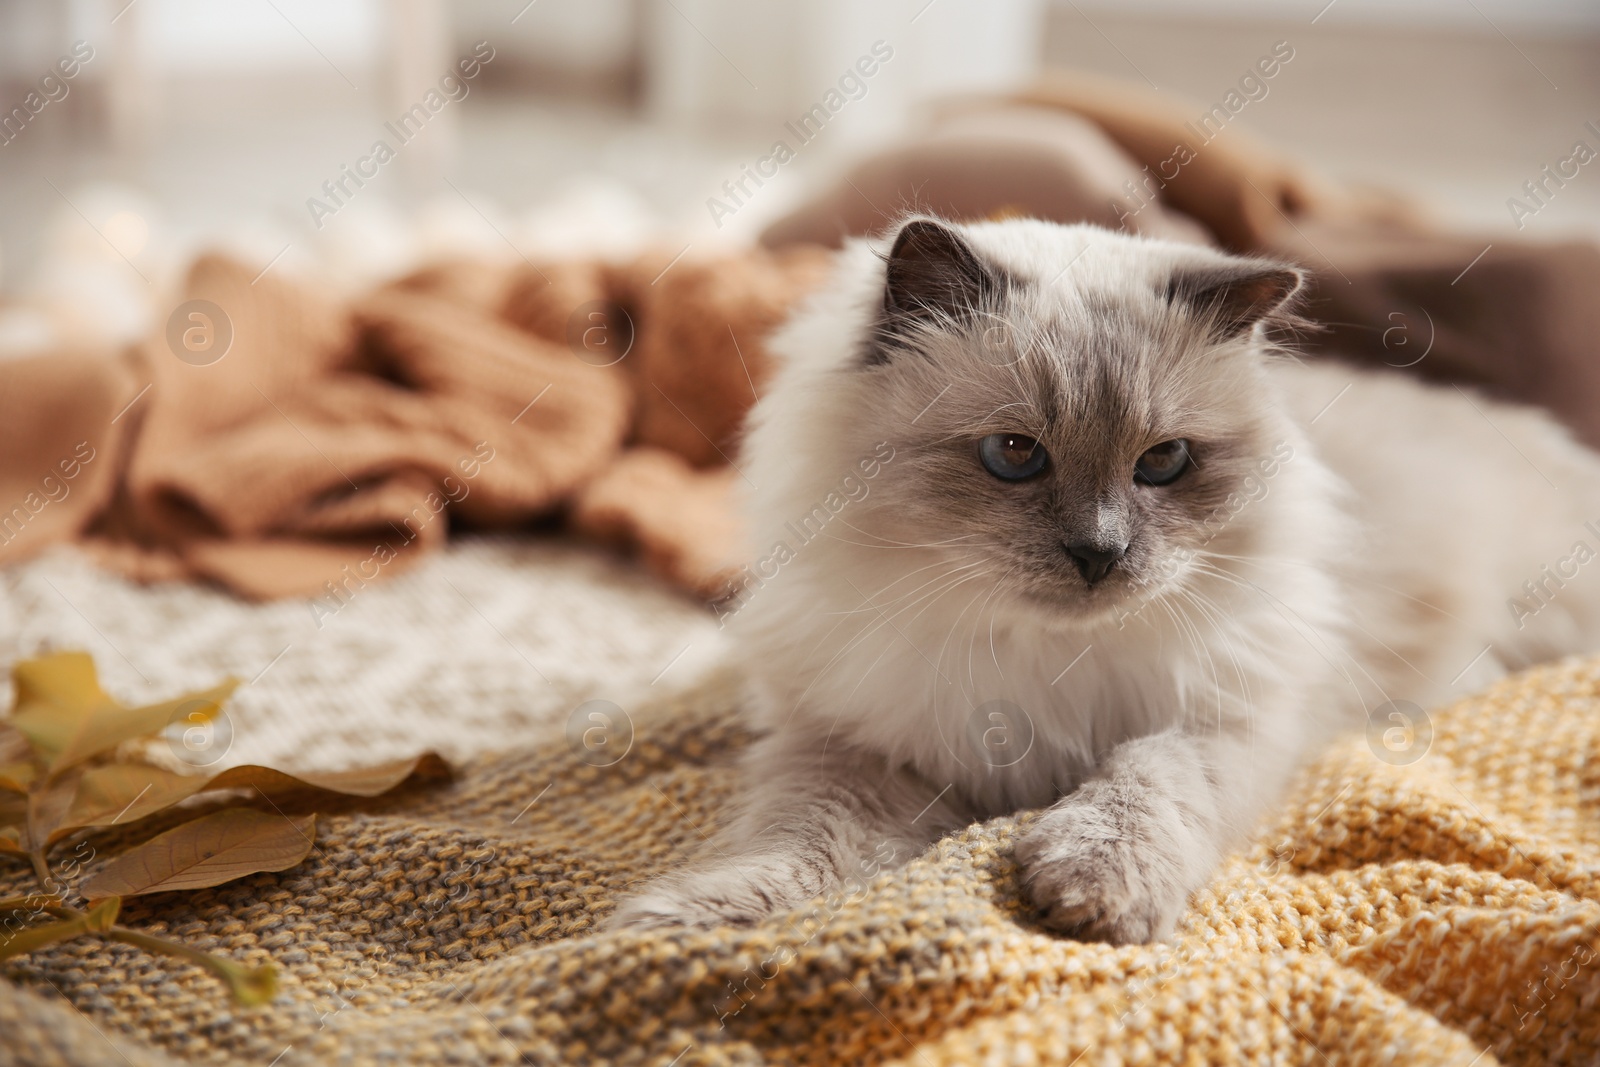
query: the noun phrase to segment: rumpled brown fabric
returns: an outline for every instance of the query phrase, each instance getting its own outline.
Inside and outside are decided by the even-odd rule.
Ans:
[[[90,516],[104,507],[116,489],[118,422],[136,387],[127,368],[95,354],[61,353],[47,357],[0,364],[0,509],[0,561],[17,558],[37,547],[77,535]]]
[[[29,519],[14,518],[0,560],[85,531],[103,561],[141,578],[207,578],[253,598],[310,595],[402,571],[443,542],[451,525],[508,529],[543,517],[575,532],[638,549],[667,579],[709,595],[730,563],[737,534],[729,520],[726,467],[742,418],[769,366],[762,338],[795,298],[818,280],[827,255],[806,249],[672,263],[669,253],[618,266],[582,263],[504,269],[469,263],[440,265],[345,304],[214,254],[195,262],[175,306],[202,299],[222,310],[233,337],[221,358],[178,358],[164,331],[123,359],[47,357],[0,366],[0,394],[11,415],[0,428],[0,481],[17,499],[86,441],[94,459],[80,462],[79,485]]]

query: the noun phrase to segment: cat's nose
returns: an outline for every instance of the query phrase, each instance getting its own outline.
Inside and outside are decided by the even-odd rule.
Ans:
[[[1125,554],[1127,544],[1105,544],[1080,543],[1066,545],[1066,550],[1074,559],[1080,572],[1088,583],[1092,585],[1104,577]]]

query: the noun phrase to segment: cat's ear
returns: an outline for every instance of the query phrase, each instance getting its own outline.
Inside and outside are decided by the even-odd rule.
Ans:
[[[901,228],[887,258],[881,332],[886,339],[902,336],[917,325],[935,325],[948,321],[972,320],[1003,284],[999,272],[979,259],[961,235],[951,228],[930,219],[912,219]],[[881,362],[883,357],[880,349],[872,361]]]
[[[1286,318],[1304,284],[1304,272],[1294,267],[1262,261],[1240,260],[1225,265],[1209,266],[1180,273],[1169,282],[1167,296],[1169,303],[1182,303],[1206,320],[1219,340],[1245,334],[1262,321]]]

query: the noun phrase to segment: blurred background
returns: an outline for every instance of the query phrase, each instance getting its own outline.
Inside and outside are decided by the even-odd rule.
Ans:
[[[663,233],[704,246],[743,242],[871,146],[912,127],[926,103],[955,92],[1017,88],[1054,66],[1107,74],[1200,101],[1213,101],[1276,42],[1288,41],[1295,57],[1238,123],[1331,175],[1395,187],[1422,199],[1444,220],[1490,231],[1513,228],[1506,201],[1600,119],[1600,5],[1588,0],[1120,0],[436,0],[2,0],[0,29],[0,354],[25,354],[57,343],[62,307],[93,306],[92,340],[136,338],[150,328],[149,292],[171,282],[198,244],[222,243],[263,268],[321,263],[351,286],[399,271],[434,251],[496,255],[627,250]],[[878,41],[893,52],[854,101],[741,209],[715,225],[706,205]],[[1570,183],[1524,227],[1523,237],[1600,234],[1600,166]],[[403,143],[385,131],[433,92],[442,105]],[[378,174],[331,200],[324,187],[359,165]],[[362,164],[380,138],[397,145],[394,159]],[[441,90],[441,79],[476,57],[478,72]]]

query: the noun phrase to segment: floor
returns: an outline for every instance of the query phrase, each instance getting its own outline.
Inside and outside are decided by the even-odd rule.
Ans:
[[[381,108],[324,72],[271,85],[172,85],[160,103],[151,141],[141,153],[112,152],[95,133],[104,103],[80,92],[45,112],[0,157],[0,356],[37,348],[66,322],[87,341],[128,339],[150,329],[155,299],[198,243],[219,238],[262,268],[333,264],[329,284],[357,285],[425,253],[451,249],[523,256],[613,245],[622,250],[645,234],[685,233],[702,243],[743,239],[847,159],[821,148],[804,154],[721,232],[708,227],[704,200],[770,141],[769,129],[674,130],[651,124],[624,105],[480,89],[458,109],[457,152],[446,166],[410,146],[333,216],[314,220],[307,203],[365,151],[382,127]],[[1054,7],[1042,47],[1046,62],[1140,80],[1195,101],[1197,115],[1281,41],[1294,55],[1236,123],[1339,177],[1396,187],[1424,200],[1444,219],[1471,228],[1516,233],[1506,201],[1583,137],[1600,149],[1600,81],[1600,37],[1503,37],[1487,25],[1480,34],[1351,27],[1338,22],[1338,9],[1316,23],[1137,17],[1069,3]],[[1523,225],[1522,237],[1600,236],[1600,169],[1587,166]]]

